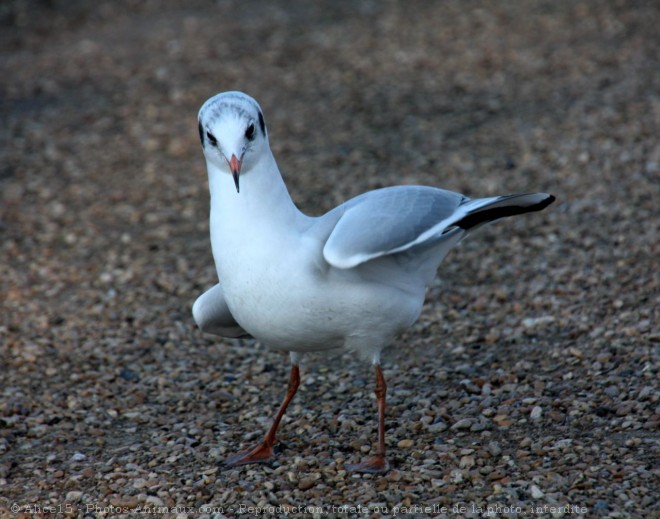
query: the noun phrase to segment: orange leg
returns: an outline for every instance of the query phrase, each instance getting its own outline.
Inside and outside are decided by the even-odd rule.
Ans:
[[[267,433],[262,443],[250,450],[231,456],[225,460],[225,465],[230,466],[238,466],[253,463],[267,462],[273,460],[273,447],[276,441],[276,432],[282,418],[283,417],[290,402],[296,393],[300,383],[300,379],[299,368],[297,364],[292,364],[291,369],[287,392],[278,412],[271,427]]]
[[[375,367],[376,375],[376,384],[375,393],[377,398],[378,412],[378,443],[377,450],[375,455],[360,463],[355,465],[346,465],[346,470],[351,471],[365,473],[386,473],[389,469],[389,465],[386,459],[385,452],[385,401],[387,386],[380,365],[376,363]]]

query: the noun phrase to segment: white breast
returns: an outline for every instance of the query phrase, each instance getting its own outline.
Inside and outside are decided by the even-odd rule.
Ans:
[[[229,247],[218,255],[217,266],[227,303],[236,321],[252,335],[272,348],[297,351],[312,351],[346,347],[358,349],[381,349],[391,337],[407,327],[418,317],[423,300],[423,293],[404,293],[398,288],[367,280],[356,271],[344,271],[329,267],[322,258],[322,244],[306,240],[298,235],[280,235],[278,240],[270,240],[241,247]]]

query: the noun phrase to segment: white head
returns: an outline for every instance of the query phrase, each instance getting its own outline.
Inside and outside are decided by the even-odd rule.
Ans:
[[[261,110],[257,102],[249,96],[240,92],[225,92],[216,95],[205,102],[199,111],[198,120],[199,133],[204,154],[207,161],[215,166],[218,170],[232,175],[234,180],[237,192],[239,192],[239,175],[247,174],[269,148],[268,143],[267,131]]]

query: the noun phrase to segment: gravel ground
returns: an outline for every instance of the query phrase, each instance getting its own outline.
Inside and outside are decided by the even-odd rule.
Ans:
[[[660,170],[660,10],[654,1],[397,2],[353,1],[222,2],[26,0],[2,2],[0,14],[0,516],[177,517],[281,516],[288,506],[293,517],[375,517],[406,512],[413,517],[511,517],[658,517],[658,197]],[[262,436],[285,390],[288,358],[249,341],[220,340],[197,332],[189,310],[196,296],[215,282],[208,236],[208,190],[196,129],[196,110],[212,93],[242,89],[261,101],[270,130],[272,147],[294,198],[304,210],[317,214],[364,190],[400,183],[432,184],[476,196],[533,190],[555,193],[558,201],[543,212],[495,224],[473,236],[446,259],[419,322],[385,353],[384,368],[389,385],[387,435],[392,470],[385,476],[348,474],[343,465],[364,458],[376,436],[372,368],[349,356],[311,357],[302,366],[303,384],[282,425],[277,462],[227,470],[220,460]]]

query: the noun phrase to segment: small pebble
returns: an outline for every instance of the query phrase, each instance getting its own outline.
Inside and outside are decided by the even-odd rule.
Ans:
[[[491,455],[495,457],[500,455],[502,452],[502,450],[498,442],[494,441],[488,443],[488,451]]]
[[[543,491],[541,491],[539,487],[535,485],[531,485],[530,488],[530,493],[531,497],[535,499],[539,499],[541,498],[545,495]]]
[[[462,456],[459,462],[459,467],[462,468],[470,468],[474,466],[475,464],[475,460],[474,456]]]
[[[308,490],[313,487],[316,483],[315,479],[309,478],[302,478],[298,483],[298,488],[303,491]]]
[[[69,491],[66,495],[65,500],[66,502],[73,503],[79,502],[81,498],[83,494],[83,492],[81,491]]]
[[[427,426],[427,430],[432,433],[437,433],[445,431],[448,427],[448,426],[444,421],[440,420],[437,421],[433,423],[432,423]]]
[[[468,418],[464,418],[459,420],[451,426],[450,430],[464,430],[469,429],[472,425],[472,419]]]
[[[165,506],[165,502],[157,496],[150,495],[145,498],[145,503],[152,505],[156,507],[163,507]]]
[[[450,476],[450,480],[454,483],[460,483],[464,480],[462,471],[458,469],[455,469],[451,471]]]

